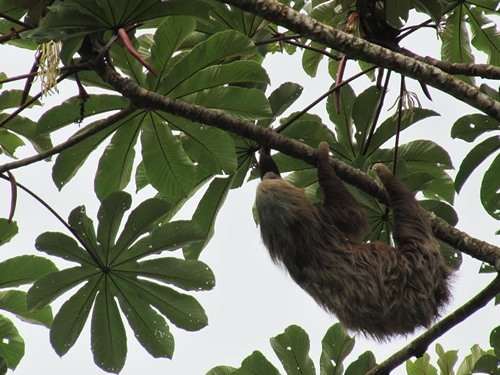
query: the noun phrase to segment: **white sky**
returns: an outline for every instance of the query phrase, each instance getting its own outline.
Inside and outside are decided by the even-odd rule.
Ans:
[[[128,356],[122,375],[142,373],[155,374],[204,374],[216,364],[237,365],[254,350],[260,350],[281,370],[279,362],[270,348],[269,338],[280,333],[290,324],[299,324],[309,333],[311,341],[311,355],[319,371],[320,342],[325,332],[337,320],[323,311],[280,269],[274,266],[260,240],[260,234],[253,221],[252,210],[256,181],[231,192],[218,218],[215,236],[200,257],[216,272],[217,284],[213,291],[195,294],[209,316],[209,326],[199,332],[184,332],[170,325],[177,343],[173,360],[153,359],[133,338],[129,329]],[[35,373],[84,375],[104,374],[93,362],[90,346],[89,325],[85,328],[77,343],[62,360],[50,348],[47,329],[14,320],[26,342],[26,354],[15,375],[26,375]],[[74,179],[59,194],[51,179],[51,164],[43,162],[14,172],[17,180],[32,189],[54,207],[65,218],[76,205],[85,204],[90,217],[95,217],[98,207],[98,201],[93,192],[93,181],[99,152],[90,158]],[[442,116],[421,122],[402,135],[401,144],[416,138],[432,139],[448,150],[457,169],[470,146],[462,141],[449,139],[450,126],[460,115],[478,112],[466,105],[431,89],[434,102],[428,102],[416,84],[408,81],[409,89],[418,93],[423,106],[441,112]],[[29,197],[20,191],[16,216],[21,232],[12,242],[0,249],[0,260],[28,253],[36,253],[33,246],[35,238],[45,231],[66,231],[52,216]],[[471,235],[494,244],[499,242],[494,233],[499,227],[498,223],[484,212],[479,200],[479,189],[484,166],[469,179],[456,201],[455,208],[461,218],[458,227]],[[293,56],[269,56],[265,65],[272,80],[272,89],[287,81],[298,82],[305,87],[304,93],[293,109],[299,110],[326,91],[332,81],[325,73],[326,65],[322,63],[320,76],[313,80],[306,76],[300,68],[300,53]],[[472,343],[478,343],[485,349],[489,347],[488,340],[491,329],[500,323],[495,307],[491,304],[438,340],[446,350],[459,349],[459,358],[466,356]],[[451,311],[471,298],[491,280],[493,275],[477,274],[480,263],[464,254],[464,264],[456,277],[454,288],[454,300],[447,311]],[[28,72],[31,66],[33,53],[19,51],[0,45],[3,58],[0,64],[0,70],[11,76]],[[366,350],[373,350],[379,363],[408,342],[411,337],[384,344],[360,338],[347,362],[351,362]],[[76,85],[71,83],[60,86],[61,94],[45,98],[43,111],[77,93]],[[431,46],[436,37],[431,30],[425,39],[414,40],[405,45],[415,50],[423,49],[422,54],[440,55]],[[7,216],[9,203],[9,185],[0,183],[0,212],[3,217]],[[328,125],[328,119],[324,114],[324,104],[311,112],[320,114]],[[134,201],[134,207],[147,195],[142,192]],[[193,202],[184,212],[187,218],[195,206]],[[3,89],[19,87],[8,83]],[[401,367],[394,374],[406,373]],[[10,161],[2,155],[0,163]],[[61,305],[56,302],[54,312]],[[24,154],[30,153],[29,148],[25,148]],[[76,123],[71,131],[77,131]],[[35,84],[33,92],[39,89]]]

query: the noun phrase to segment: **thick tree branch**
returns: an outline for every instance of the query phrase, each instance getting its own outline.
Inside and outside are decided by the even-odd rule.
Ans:
[[[271,130],[256,126],[251,122],[237,119],[220,111],[210,109],[176,100],[170,99],[145,89],[134,82],[121,76],[113,69],[101,62],[97,64],[96,71],[100,77],[133,103],[138,108],[144,108],[164,111],[197,122],[213,126],[255,141],[261,144],[313,165],[317,164],[316,150],[295,140],[287,138]],[[488,263],[500,270],[500,248],[472,237],[452,227],[443,220],[428,213],[434,232],[438,238],[475,258]],[[362,172],[338,160],[334,160],[333,164],[336,171],[343,180],[385,203],[389,202],[385,190],[374,180]]]
[[[412,357],[419,357],[426,352],[429,345],[446,332],[463,321],[490,302],[500,291],[500,274],[484,289],[477,295],[455,311],[437,323],[403,348],[381,363],[370,370],[366,375],[383,375],[388,374],[394,369]]]
[[[500,102],[496,101],[473,86],[466,84],[437,68],[401,54],[368,42],[360,38],[325,25],[305,14],[300,13],[274,0],[218,0],[252,13],[310,39],[324,44],[347,55],[351,58],[363,60],[403,74],[449,94],[489,115],[495,119],[500,121]]]

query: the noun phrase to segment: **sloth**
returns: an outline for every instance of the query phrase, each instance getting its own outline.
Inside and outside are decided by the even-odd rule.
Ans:
[[[441,309],[450,300],[449,281],[452,272],[445,264],[436,240],[422,210],[411,192],[405,188],[383,164],[376,164],[373,168],[387,191],[392,209],[394,222],[393,239],[395,247],[379,241],[362,242],[370,226],[363,210],[338,177],[329,161],[329,145],[323,141],[318,148],[317,176],[325,200],[320,203],[312,203],[307,200],[304,189],[298,188],[281,178],[277,167],[268,152],[264,152],[260,157],[261,181],[257,189],[255,205],[257,211],[262,239],[273,261],[287,270],[293,280],[313,298],[320,306],[337,317],[345,327],[381,341],[400,335],[410,334],[418,327],[428,327],[439,315]]]

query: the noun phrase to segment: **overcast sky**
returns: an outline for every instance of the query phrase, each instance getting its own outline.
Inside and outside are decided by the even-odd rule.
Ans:
[[[170,325],[177,343],[173,361],[151,358],[134,339],[129,329],[128,358],[122,374],[129,375],[144,372],[151,374],[203,374],[217,364],[237,365],[254,350],[261,350],[279,368],[278,361],[270,348],[269,338],[280,333],[290,324],[299,324],[310,334],[312,357],[317,367],[323,334],[337,320],[325,312],[280,269],[271,262],[252,218],[252,209],[256,180],[235,191],[231,191],[218,219],[214,238],[201,255],[201,259],[211,267],[217,279],[215,290],[196,294],[209,315],[209,326],[199,332],[184,332]],[[26,353],[15,375],[25,375],[37,373],[88,375],[104,373],[93,363],[88,324],[76,344],[62,360],[51,350],[47,329],[13,320],[26,341]],[[93,179],[100,151],[94,154],[70,183],[59,194],[51,179],[51,163],[42,162],[14,172],[17,180],[32,189],[54,207],[65,218],[75,206],[85,204],[90,217],[96,217],[98,202],[93,191]],[[462,141],[449,139],[451,125],[462,114],[478,112],[466,105],[431,89],[434,101],[429,103],[414,82],[408,82],[409,89],[417,92],[424,107],[434,109],[443,115],[420,123],[402,135],[401,144],[416,138],[432,139],[448,150],[457,169],[470,146]],[[36,237],[45,231],[66,231],[46,210],[20,191],[15,219],[20,224],[20,233],[13,241],[0,249],[0,260],[28,253],[35,253],[33,244]],[[272,80],[270,91],[286,81],[298,82],[305,87],[303,95],[293,108],[298,111],[326,91],[332,81],[326,74],[326,65],[322,63],[320,77],[312,80],[303,73],[300,66],[300,54],[268,57],[265,65]],[[480,239],[498,244],[498,239],[493,235],[499,224],[486,214],[479,201],[479,187],[484,168],[480,168],[469,180],[456,200],[455,208],[460,216],[459,228]],[[488,349],[488,339],[491,329],[500,323],[495,307],[491,304],[438,340],[446,350],[459,349],[459,358],[467,356],[470,344],[477,343]],[[477,274],[480,263],[464,254],[464,264],[457,274],[453,289],[454,299],[447,312],[451,311],[471,298],[491,280],[493,275]],[[1,46],[3,58],[0,67],[9,76],[27,73],[31,66],[33,53]],[[412,338],[405,338],[382,344],[359,337],[354,352],[348,359],[348,364],[366,350],[373,350],[379,363]],[[30,112],[30,116],[38,116],[52,106],[78,93],[74,83],[60,85],[61,94],[44,98],[45,107]],[[415,40],[405,45],[415,50],[423,49],[425,54],[440,55],[430,47],[436,36],[430,31],[425,39]],[[0,203],[0,216],[6,217],[10,200],[5,197]],[[0,186],[0,196],[9,197],[9,185],[4,182]],[[134,198],[134,207],[144,198],[153,193],[149,190]],[[191,203],[183,212],[182,216],[188,219],[196,203]],[[327,123],[323,104],[311,112],[321,115]],[[26,147],[22,155],[29,155],[33,151]],[[19,85],[9,84],[3,88],[19,88]],[[367,84],[363,80],[356,90]],[[10,161],[1,156],[0,163]],[[55,302],[54,312],[61,304]],[[405,373],[400,368],[395,374]],[[78,129],[74,124],[71,133]]]

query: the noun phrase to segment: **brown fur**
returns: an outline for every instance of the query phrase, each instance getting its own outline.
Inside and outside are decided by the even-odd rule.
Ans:
[[[365,213],[336,175],[329,162],[328,145],[324,142],[319,146],[318,161],[318,178],[326,199],[323,203],[313,204],[306,199],[304,190],[293,186],[273,172],[266,173],[257,189],[256,204],[263,241],[274,261],[285,266],[294,281],[313,297],[318,304],[335,315],[346,327],[382,340],[398,334],[410,334],[416,327],[429,325],[438,316],[440,308],[449,301],[449,281],[450,271],[445,265],[430,227],[413,195],[393,176],[386,166],[377,163],[374,169],[388,192],[395,222],[393,236],[397,249],[379,241],[368,243],[362,242],[368,228]]]

